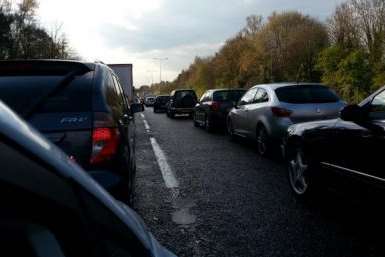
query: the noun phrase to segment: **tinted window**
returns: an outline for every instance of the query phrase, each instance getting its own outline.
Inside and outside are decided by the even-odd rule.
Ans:
[[[115,119],[119,119],[124,109],[124,105],[122,103],[122,99],[117,90],[115,86],[114,82],[111,76],[107,73],[105,77],[105,78],[106,99]]]
[[[119,101],[119,105],[122,109],[124,112],[127,107],[127,105],[124,93],[120,83],[118,79],[115,75],[112,75],[113,81],[114,81],[115,89],[119,96],[121,100]]]
[[[216,101],[223,102],[221,101],[238,102],[241,97],[243,96],[246,91],[244,90],[230,90],[226,91],[218,91],[214,92],[213,96],[213,100]]]
[[[381,93],[374,97],[373,101],[372,101],[370,110],[370,114],[369,114],[372,119],[379,120],[385,119],[385,91],[382,91]]]
[[[83,221],[79,214],[78,202],[71,185],[66,179],[58,176],[51,170],[46,167],[42,166],[40,162],[30,158],[20,151],[0,142],[0,161],[2,164],[2,169],[0,181],[0,232],[5,234],[7,229],[10,234],[5,236],[10,240],[11,233],[15,235],[20,244],[18,247],[23,247],[26,239],[28,240],[31,247],[33,242],[35,246],[50,246],[52,249],[54,241],[50,240],[46,240],[50,233],[55,237],[61,249],[66,257],[77,256],[89,256],[88,247],[88,243],[84,239]],[[10,256],[29,256],[26,249],[15,248]],[[22,231],[24,226],[28,226],[28,230],[17,232],[18,228]],[[3,251],[4,247],[0,247],[1,256],[6,256]],[[35,233],[41,235],[36,238],[32,235]],[[28,237],[24,237],[22,233],[29,233]],[[1,243],[4,243],[4,239],[0,236]],[[26,255],[21,251],[25,251]]]
[[[245,93],[243,97],[241,99],[239,103],[239,105],[244,105],[253,103],[255,95],[258,89],[259,88],[255,88],[251,89]]]
[[[297,104],[316,103],[325,103],[338,102],[339,98],[332,90],[324,86],[314,85],[303,85],[299,86],[292,86],[282,87],[275,90],[275,92],[279,100],[279,101],[289,103]]]
[[[265,89],[261,88],[259,88],[258,91],[255,96],[254,103],[260,103],[267,102],[269,101],[269,97],[267,91]]]
[[[169,99],[169,96],[160,96],[156,98],[156,102],[161,103],[167,103]]]
[[[13,77],[0,77],[0,99],[18,113],[23,113],[31,108],[43,96],[51,92],[56,85],[60,82],[63,76],[15,76]],[[91,111],[92,107],[91,97],[92,91],[92,84],[93,72],[90,72],[77,78],[73,81],[64,89],[56,95],[48,99],[45,104],[39,111],[40,113],[55,112],[80,112]]]
[[[197,98],[195,92],[193,91],[177,91],[175,94],[175,96],[176,100],[180,100],[187,96],[191,96],[195,99]]]

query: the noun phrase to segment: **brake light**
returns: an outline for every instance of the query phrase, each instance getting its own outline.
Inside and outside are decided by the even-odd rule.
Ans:
[[[209,103],[211,110],[216,111],[218,111],[220,109],[221,103],[219,102],[213,101]]]
[[[289,117],[292,113],[293,112],[284,108],[278,107],[272,107],[271,109],[274,116],[279,117]]]
[[[117,128],[94,128],[92,135],[92,155],[90,161],[91,164],[97,164],[111,159],[117,153],[119,142],[119,134]]]

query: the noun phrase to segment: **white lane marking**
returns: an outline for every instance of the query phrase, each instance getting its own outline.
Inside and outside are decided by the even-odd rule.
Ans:
[[[145,117],[143,113],[140,113],[140,115],[144,120]]]
[[[163,179],[167,188],[175,188],[179,187],[179,183],[177,179],[167,161],[167,159],[163,151],[154,137],[150,137],[151,144],[156,158],[162,174]]]
[[[150,131],[150,127],[148,123],[144,118],[143,120],[144,126],[147,132]]]

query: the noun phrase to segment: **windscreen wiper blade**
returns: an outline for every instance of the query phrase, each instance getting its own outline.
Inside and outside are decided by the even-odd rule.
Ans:
[[[69,85],[76,77],[84,74],[91,71],[91,69],[85,66],[83,66],[83,67],[76,70],[70,72],[66,74],[62,80],[50,91],[45,95],[39,99],[36,103],[32,105],[32,107],[23,114],[24,119],[28,119],[32,117],[47,101],[48,100],[59,93]]]

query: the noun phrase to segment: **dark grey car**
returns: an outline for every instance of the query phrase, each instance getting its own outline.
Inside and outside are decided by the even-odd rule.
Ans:
[[[97,178],[109,176],[108,180],[101,181],[116,197],[127,202],[131,202],[135,169],[135,138],[134,107],[139,104],[129,104],[118,78],[109,67],[101,63],[89,63],[73,61],[49,60],[22,60],[18,61],[0,61],[0,99],[47,137],[51,141],[58,146],[86,170]]]
[[[272,84],[258,85],[251,88],[241,99],[235,108],[232,109],[228,116],[228,131],[231,136],[237,135],[257,140],[258,151],[261,155],[265,155],[274,142],[280,144],[282,139],[286,134],[287,129],[290,125],[308,121],[332,119],[338,117],[340,109],[346,105],[331,89],[322,84],[308,83],[281,83],[277,84]]]
[[[195,107],[193,117],[194,125],[204,127],[208,132],[212,131],[217,128],[226,128],[226,119],[229,112],[237,103],[239,100],[247,90],[243,89],[213,89],[205,92]]]

